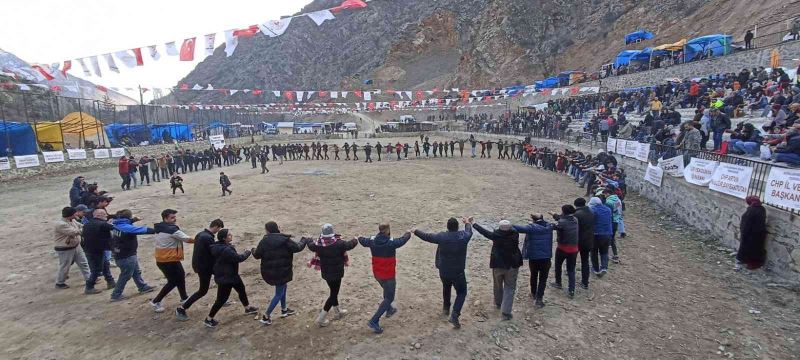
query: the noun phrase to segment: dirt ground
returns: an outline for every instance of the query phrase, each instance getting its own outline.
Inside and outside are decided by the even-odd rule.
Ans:
[[[179,302],[175,291],[163,301],[169,311],[156,315],[146,302],[156,294],[138,295],[132,282],[126,288],[127,301],[109,304],[110,290],[94,296],[83,296],[81,274],[73,267],[68,290],[53,289],[57,260],[52,249],[51,225],[68,199],[72,175],[33,182],[0,186],[0,221],[2,225],[0,301],[4,304],[0,317],[0,358],[13,359],[256,359],[703,359],[725,358],[800,359],[800,304],[797,291],[786,288],[765,272],[734,273],[730,252],[691,228],[652,208],[651,203],[630,193],[625,219],[629,237],[619,241],[622,264],[612,264],[609,275],[601,279],[592,277],[589,292],[578,289],[574,300],[548,286],[545,309],[534,309],[530,294],[527,264],[521,269],[512,321],[502,321],[491,300],[490,242],[476,233],[470,245],[467,266],[469,292],[463,313],[461,330],[453,330],[441,315],[441,287],[434,264],[435,246],[414,238],[398,252],[398,315],[382,321],[386,333],[375,336],[365,325],[380,301],[380,289],[371,274],[369,250],[361,247],[352,250],[339,301],[351,314],[321,330],[312,324],[328,293],[319,273],[304,266],[311,255],[307,250],[295,257],[295,280],[289,284],[288,302],[299,313],[265,327],[243,312],[240,304],[224,308],[217,317],[222,325],[210,330],[201,323],[214,299],[215,288],[189,310],[190,322],[177,322],[172,311]],[[381,220],[390,222],[396,237],[413,224],[425,231],[444,231],[446,218],[471,214],[479,224],[494,226],[503,217],[521,224],[531,212],[555,211],[583,193],[564,175],[524,167],[513,161],[462,158],[374,162],[294,161],[279,166],[269,161],[270,174],[263,175],[246,163],[222,169],[231,177],[233,196],[221,198],[217,170],[185,174],[185,194],[171,195],[167,181],[125,192],[119,191],[116,169],[98,170],[82,174],[113,193],[112,211],[128,207],[152,226],[162,208],[178,208],[180,228],[193,235],[219,216],[233,232],[238,250],[254,247],[263,234],[263,223],[276,220],[283,232],[301,236],[316,236],[322,224],[330,222],[345,238],[374,235]],[[257,261],[250,258],[240,267],[252,304],[263,308],[274,290],[261,281]],[[155,286],[166,282],[154,262],[151,236],[141,236],[139,254],[144,279]],[[188,275],[188,292],[197,289],[196,275]],[[190,272],[191,245],[183,266]]]

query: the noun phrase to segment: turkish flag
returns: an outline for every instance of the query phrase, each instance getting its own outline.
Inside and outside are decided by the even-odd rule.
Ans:
[[[45,79],[49,81],[54,79],[54,77],[50,74],[43,68],[39,65],[32,65],[31,67],[37,70]]]
[[[105,93],[109,92],[107,91],[109,90],[105,87],[101,85],[96,85],[96,88],[101,91]]]
[[[415,93],[415,97],[417,100],[421,100],[424,99],[424,95],[423,91],[416,91]]]
[[[263,90],[258,89],[254,89],[252,92],[252,93],[254,96],[258,96],[262,94],[263,92]]]
[[[355,90],[357,91],[353,91],[354,95],[358,97],[363,97],[363,92],[359,90]]]
[[[327,97],[329,96],[329,92],[327,91],[319,91],[318,95],[320,96],[318,97]]]
[[[182,92],[183,91],[189,90],[189,88],[188,84],[184,83],[182,83],[179,88]]]
[[[190,39],[185,39],[181,47],[179,55],[180,55],[180,61],[193,61],[194,57],[195,47],[195,38],[188,38]]]
[[[284,91],[284,97],[289,101],[294,101],[295,93],[296,92],[290,91]]]
[[[236,30],[233,32],[233,36],[240,37],[240,38],[251,37],[255,35],[259,30],[258,26],[256,25],[252,25],[248,27],[248,28]]]
[[[343,3],[338,6],[334,7],[329,10],[334,13],[340,12],[347,9],[358,9],[362,8],[367,7],[367,5],[364,1],[360,0],[344,0]]]
[[[62,75],[65,77],[66,77],[67,73],[71,68],[71,60],[67,60],[63,62],[63,67],[61,70]]]
[[[55,92],[59,92],[61,91],[61,87],[56,85],[52,85],[54,86],[51,86],[51,90]]]

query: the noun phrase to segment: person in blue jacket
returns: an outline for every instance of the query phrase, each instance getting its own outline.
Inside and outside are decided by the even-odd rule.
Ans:
[[[513,225],[513,229],[526,235],[524,240],[522,254],[524,259],[528,261],[531,274],[530,284],[531,288],[531,293],[535,300],[535,306],[539,308],[544,307],[543,297],[546,287],[549,270],[551,266],[552,251],[553,245],[553,233],[555,225],[544,220],[542,214],[530,214],[532,223],[525,225]]]
[[[155,234],[155,229],[144,226],[137,226],[132,224],[140,220],[133,216],[131,210],[125,209],[117,212],[113,224],[114,228],[111,232],[112,237],[111,242],[111,250],[117,266],[121,270],[113,291],[111,295],[111,302],[118,301],[123,299],[122,294],[128,280],[133,279],[140,293],[146,293],[154,291],[155,287],[149,285],[142,279],[137,257],[138,243],[138,235],[149,234]]]
[[[84,187],[85,181],[83,176],[77,176],[73,181],[72,187],[71,187],[69,192],[70,202],[70,207],[75,207],[79,205],[82,196],[85,191]]]
[[[612,221],[612,213],[610,208],[604,204],[600,198],[596,197],[592,197],[589,202],[589,207],[594,215],[595,223],[594,231],[595,237],[595,243],[591,253],[592,271],[599,277],[604,276],[608,268],[608,252],[611,239],[613,234]]]
[[[472,236],[472,228],[473,218],[461,218],[465,226],[463,231],[459,231],[459,224],[457,219],[453,218],[447,219],[447,232],[433,233],[426,233],[412,228],[412,232],[422,240],[438,245],[435,258],[435,264],[439,272],[443,287],[443,316],[449,316],[449,321],[455,329],[460,329],[459,317],[467,295],[467,282],[465,272],[467,246]],[[456,297],[451,310],[451,290],[454,286],[456,293]]]

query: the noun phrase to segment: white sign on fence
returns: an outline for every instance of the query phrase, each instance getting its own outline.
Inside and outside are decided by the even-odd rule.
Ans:
[[[209,135],[209,140],[212,146],[216,149],[220,149],[225,146],[225,144],[224,135]]]
[[[687,182],[698,185],[707,186],[711,180],[718,163],[715,161],[692,158],[688,166],[684,170],[684,177]]]
[[[625,150],[625,156],[631,158],[635,158],[638,148],[638,144],[640,144],[636,141],[627,141],[626,147]]]
[[[67,149],[68,155],[70,160],[82,160],[86,159],[87,155],[85,150],[83,149]]]
[[[24,155],[20,156],[14,156],[14,160],[17,168],[23,168],[39,166],[40,164],[38,155]]]
[[[735,196],[743,199],[746,198],[751,178],[754,168],[725,163],[720,163],[715,170],[709,185],[709,189],[716,191]]]
[[[659,160],[659,166],[669,175],[675,177],[684,177],[684,162],[683,155],[679,155],[672,158],[667,159]]]
[[[658,187],[662,187],[661,186],[663,175],[664,170],[658,166],[654,166],[648,162],[648,166],[646,170],[645,176],[645,180]]]
[[[60,151],[46,151],[42,152],[44,159],[45,163],[62,162],[66,161],[65,160],[64,153]]]
[[[608,138],[607,141],[607,149],[605,149],[609,152],[614,152],[616,149],[616,139],[612,138]]]
[[[93,150],[94,158],[96,159],[109,158],[109,150],[107,149],[95,149]]]
[[[11,169],[10,162],[8,157],[0,157],[0,170],[9,170]]]
[[[769,204],[783,206],[791,209],[800,210],[800,169],[791,169],[772,167],[765,188],[764,202]]]
[[[650,143],[638,143],[638,145],[635,157],[638,160],[643,162],[647,162],[649,158],[650,147]]]
[[[621,155],[625,155],[625,151],[627,144],[627,140],[617,139],[616,144],[616,148],[614,152]]]
[[[111,148],[110,150],[111,154],[111,157],[115,158],[119,158],[126,155],[126,152],[124,148]]]

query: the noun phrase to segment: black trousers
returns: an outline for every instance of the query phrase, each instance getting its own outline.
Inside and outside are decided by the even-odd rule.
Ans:
[[[199,286],[198,290],[194,293],[184,302],[183,307],[185,309],[189,309],[189,307],[198,300],[206,295],[209,289],[212,276],[212,273],[198,273],[199,281]]]
[[[578,253],[567,253],[557,248],[555,255],[555,283],[561,285],[562,268],[564,261],[566,261],[567,267],[568,287],[569,291],[575,291],[575,276],[576,262]]]
[[[464,273],[452,276],[445,277],[440,273],[440,277],[443,288],[443,308],[450,310],[451,303],[451,289],[455,287],[456,293],[456,297],[452,307],[451,317],[458,318],[465,302],[468,290],[466,277]]]
[[[340,290],[341,282],[341,278],[336,280],[326,280],[330,292],[329,296],[325,302],[323,310],[328,312],[332,307],[339,306],[338,295]]]
[[[551,259],[542,259],[540,260],[529,260],[529,266],[531,274],[530,284],[531,288],[531,293],[535,299],[542,299],[546,286],[547,279],[551,264]]]
[[[146,178],[148,184],[150,183],[150,179],[149,168],[146,166],[140,166],[140,172],[139,170],[140,176],[140,183],[144,184]]]
[[[185,285],[185,273],[183,268],[181,262],[156,262],[157,266],[167,279],[167,283],[163,286],[158,294],[152,301],[155,303],[159,302],[176,287],[177,287],[181,300],[183,300],[188,298]]]
[[[580,249],[579,253],[580,257],[581,265],[581,283],[583,286],[588,287],[591,270],[589,258],[591,253],[591,249]]]
[[[218,284],[217,295],[216,299],[208,315],[209,318],[214,318],[217,313],[225,304],[228,300],[232,290],[236,290],[238,294],[241,304],[246,307],[250,305],[247,296],[245,286],[240,277],[234,284]]]

